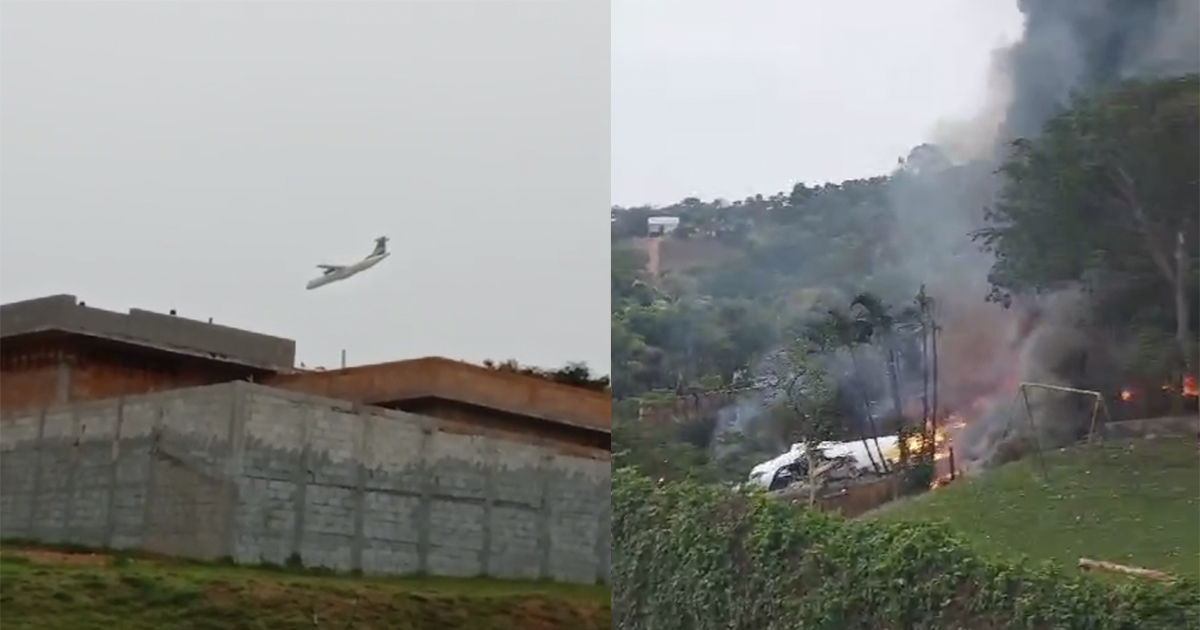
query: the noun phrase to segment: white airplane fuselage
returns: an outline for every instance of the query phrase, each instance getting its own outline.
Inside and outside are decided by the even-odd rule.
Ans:
[[[390,252],[382,252],[384,253],[371,255],[357,263],[336,269],[310,281],[306,286],[308,291],[328,284],[346,279],[370,268],[376,265],[390,255]]]
[[[789,451],[774,458],[753,467],[749,477],[749,484],[768,488],[779,470],[806,458],[804,444],[793,444]],[[863,444],[860,440],[844,442],[823,442],[818,445],[825,458],[850,457],[861,470],[874,469],[873,458],[868,446]],[[894,462],[898,460],[898,437],[894,435],[878,436],[879,447],[885,459]]]

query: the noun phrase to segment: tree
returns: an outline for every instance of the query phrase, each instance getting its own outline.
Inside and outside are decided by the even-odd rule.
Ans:
[[[938,379],[937,368],[937,338],[939,327],[934,316],[934,300],[926,291],[926,286],[922,284],[914,299],[912,307],[906,309],[901,318],[917,327],[920,339],[921,353],[923,425],[926,429],[925,436],[921,443],[930,451],[927,455],[932,456],[936,438],[939,415],[937,396]]]
[[[1200,82],[1196,74],[1163,80],[1126,82],[1107,92],[1079,95],[1069,110],[1047,122],[1038,138],[1016,140],[1000,172],[1005,180],[996,205],[986,213],[988,225],[973,235],[997,256],[990,276],[994,299],[1008,304],[1014,295],[1051,291],[1072,284],[1082,284],[1095,294],[1102,315],[1111,326],[1161,326],[1174,331],[1176,372],[1196,363],[1194,336],[1198,227],[1197,199],[1200,195],[1196,175],[1200,170]],[[1134,293],[1152,299],[1129,300]]]
[[[637,419],[637,401],[628,401],[627,403],[614,405],[612,429],[613,468],[633,467],[643,474],[660,481],[676,481],[687,479],[702,481],[712,481],[706,453],[692,444],[676,439],[673,426],[647,423]]]
[[[871,329],[864,320],[855,319],[846,312],[835,308],[826,309],[825,315],[805,328],[805,334],[811,344],[818,346],[826,345],[835,351],[845,351],[850,359],[852,374],[842,376],[858,379],[860,371],[860,347],[870,342]],[[867,397],[865,386],[851,387],[863,399],[852,403],[862,403],[862,410],[870,431],[860,431],[860,438],[876,473],[886,473],[889,468],[878,439],[879,429],[871,410],[872,405]],[[873,441],[875,448],[873,455],[867,438]]]
[[[816,476],[822,450],[819,445],[832,437],[834,415],[831,408],[834,396],[833,385],[820,357],[831,348],[827,339],[802,337],[794,340],[774,357],[771,368],[766,375],[765,385],[779,397],[780,407],[776,409],[785,413],[791,422],[790,441],[803,443],[807,470],[810,508],[815,505],[820,483]]]

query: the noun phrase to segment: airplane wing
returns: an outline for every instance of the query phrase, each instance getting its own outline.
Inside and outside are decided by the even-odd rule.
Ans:
[[[322,264],[318,264],[317,267],[322,270],[325,275],[344,269],[344,266],[338,265]]]

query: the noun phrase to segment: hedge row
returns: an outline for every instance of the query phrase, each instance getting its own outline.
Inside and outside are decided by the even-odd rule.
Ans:
[[[978,556],[943,526],[852,521],[790,507],[755,494],[734,494],[723,488],[690,483],[660,484],[626,469],[615,472],[612,487],[613,527],[613,627],[628,630],[980,630],[1035,629],[1140,630],[1200,628],[1200,585],[1189,582],[1167,585],[1152,583],[1113,584],[1027,562],[1000,562]]]

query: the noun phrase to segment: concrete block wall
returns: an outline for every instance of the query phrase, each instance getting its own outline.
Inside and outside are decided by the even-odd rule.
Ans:
[[[220,514],[235,485],[224,472],[220,449],[185,454],[187,461],[171,454],[171,435],[195,433],[197,428],[221,423],[228,427],[231,416],[231,389],[226,386],[181,391],[172,396],[150,396],[51,407],[36,413],[5,417],[0,428],[0,536],[123,548],[139,548],[162,553],[215,557],[221,555],[220,541],[214,541],[214,515]]]
[[[608,580],[610,462],[559,454],[552,446],[441,432],[435,419],[371,408],[243,383],[233,383],[122,399],[53,407],[37,413],[4,418],[0,431],[0,536],[140,549],[169,554],[207,558],[229,556],[244,563],[284,563],[297,556],[305,565],[377,573],[414,573],[536,578],[581,582]]]

